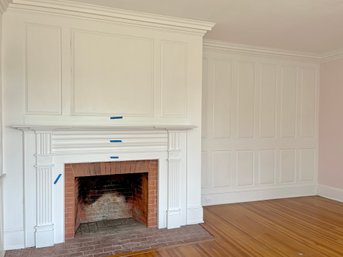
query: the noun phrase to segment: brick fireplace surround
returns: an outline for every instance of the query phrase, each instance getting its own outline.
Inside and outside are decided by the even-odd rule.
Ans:
[[[76,178],[83,177],[97,176],[122,174],[147,173],[148,175],[148,201],[146,223],[147,227],[157,227],[157,184],[158,160],[141,160],[139,161],[102,162],[88,163],[65,164],[65,238],[73,238],[78,225],[76,217],[78,188]]]

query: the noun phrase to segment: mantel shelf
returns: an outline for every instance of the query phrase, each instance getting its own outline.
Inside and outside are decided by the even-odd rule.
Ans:
[[[192,130],[198,127],[194,125],[179,125],[181,124],[175,125],[170,124],[162,125],[134,125],[108,126],[110,125],[105,126],[101,125],[97,126],[93,125],[72,125],[68,126],[64,125],[35,125],[25,124],[21,125],[13,125],[9,127],[20,130],[25,131],[141,131],[164,130]]]

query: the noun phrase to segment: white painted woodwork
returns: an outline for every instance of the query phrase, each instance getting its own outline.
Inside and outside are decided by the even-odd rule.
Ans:
[[[280,88],[281,86],[280,92],[281,96],[280,103],[280,133],[282,138],[294,138],[296,135],[296,117],[297,109],[296,111],[297,103],[297,68],[294,66],[282,66],[280,69],[281,73],[280,78]]]
[[[282,55],[231,50],[224,47],[208,46],[205,50],[204,59],[203,112],[202,157],[207,160],[202,160],[203,165],[202,172],[203,204],[207,205],[305,195],[315,194],[317,173],[318,115],[318,76],[319,64],[314,58],[286,57]]]
[[[295,182],[297,169],[296,164],[296,151],[292,149],[284,149],[280,150],[280,182],[283,183],[293,183]]]
[[[115,34],[103,33],[87,31],[74,31],[72,34],[72,84],[73,91],[72,96],[72,113],[75,115],[111,115],[115,110],[115,114],[153,117],[154,103],[154,43],[153,39]]]
[[[187,75],[188,71],[187,62],[187,44],[178,42],[166,41],[161,41],[161,90],[162,116],[169,117],[167,116],[186,118],[187,112],[187,100],[188,96],[187,81]]]
[[[167,128],[145,129],[141,127],[131,127],[130,131],[106,127],[99,127],[97,131],[90,127],[61,127],[43,128],[39,126],[19,126],[14,128],[22,130],[24,134],[24,158],[27,163],[35,163],[34,167],[27,164],[24,169],[24,179],[25,191],[37,196],[24,198],[26,209],[25,223],[26,247],[32,246],[43,247],[64,242],[64,218],[64,195],[64,165],[68,163],[78,163],[141,160],[158,160],[158,228],[176,228],[187,224],[187,200],[184,196],[188,190],[185,178],[187,174],[187,138],[188,130],[192,128],[187,126],[175,128],[171,127]],[[111,143],[110,139],[122,139],[121,143]],[[60,173],[62,176],[59,182],[54,184],[55,179]],[[110,156],[117,156],[119,160],[112,160]]]
[[[61,81],[62,77],[61,62],[61,28],[59,27],[33,24],[26,24],[26,86],[25,90],[26,94],[26,114],[61,114],[61,100],[62,86]]]
[[[197,224],[203,222],[201,198],[201,102],[203,35],[215,24],[211,23],[91,6],[81,6],[69,1],[37,0],[15,0],[9,7],[4,17],[4,128],[4,157],[7,174],[4,185],[5,248],[10,249],[50,245],[64,241],[63,200],[63,180],[57,186],[47,183],[64,171],[64,162],[108,161],[110,156],[120,154],[121,160],[146,159],[159,159],[161,168],[159,187],[164,189],[159,192],[159,226],[172,228],[188,224]],[[44,152],[36,156],[36,147],[41,139],[47,144],[50,140],[51,154]],[[121,138],[124,142],[114,148],[109,142],[110,137]],[[170,136],[180,143],[174,145],[168,145],[168,131],[172,131]],[[168,186],[168,180],[178,181],[177,185]],[[45,138],[45,133],[50,134],[52,139]],[[13,130],[13,124],[20,130]]]
[[[253,62],[244,61],[246,62],[238,62],[237,67],[238,71],[237,72],[237,111],[238,115],[237,116],[238,134],[239,138],[251,138],[254,136],[255,126],[254,120],[255,116],[255,66]]]
[[[51,142],[52,132],[46,131],[36,131],[35,145],[36,169],[36,216],[35,237],[36,247],[45,247],[50,246],[54,244],[54,235],[53,214],[52,191],[53,181],[52,177],[53,167],[52,151]],[[25,184],[25,186],[31,186]]]

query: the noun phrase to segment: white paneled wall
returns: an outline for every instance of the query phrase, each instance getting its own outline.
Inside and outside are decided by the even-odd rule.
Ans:
[[[203,194],[203,204],[207,205],[214,204],[314,194],[317,175],[317,150],[318,74],[319,66],[316,60],[306,58],[281,56],[277,54],[259,54],[206,46],[204,57],[203,110],[202,182]]]
[[[190,127],[187,131],[187,159],[185,163],[187,171],[183,179],[187,189],[183,194],[188,209],[181,214],[186,218],[185,225],[203,222],[201,199],[201,177],[200,173],[201,139],[202,54],[203,36],[215,24],[207,22],[183,20],[179,18],[165,17],[100,7],[94,7],[72,2],[45,0],[43,1],[27,1],[11,4],[4,17],[4,127],[4,152],[6,176],[4,188],[5,249],[14,249],[34,246],[37,241],[32,240],[32,229],[39,231],[41,242],[46,237],[40,227],[27,219],[32,213],[24,202],[30,201],[35,198],[35,191],[28,188],[25,183],[34,183],[40,172],[25,156],[33,157],[34,149],[33,144],[22,144],[30,140],[29,136],[13,129],[13,125],[66,127],[85,126],[119,126],[123,128],[140,126],[154,128],[162,125]],[[48,228],[50,235],[54,224],[49,224]],[[29,170],[31,175],[24,175]],[[52,242],[51,237],[46,240]]]

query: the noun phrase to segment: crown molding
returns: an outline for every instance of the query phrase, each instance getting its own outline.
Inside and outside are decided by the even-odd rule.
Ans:
[[[175,30],[193,32],[204,35],[206,32],[211,30],[215,24],[211,22],[172,17],[161,15],[126,10],[113,8],[90,4],[75,2],[68,0],[13,0],[13,4],[10,4],[10,9],[14,9],[37,11],[41,11],[53,14],[62,15],[67,15],[77,17],[88,18],[106,21],[121,22],[138,25],[143,25],[151,27],[157,27],[170,28]]]
[[[322,55],[322,59],[321,62],[324,63],[333,61],[343,59],[343,49],[339,49],[334,51],[328,52]]]
[[[9,5],[12,1],[13,0],[0,0],[0,13],[4,13],[7,9]]]
[[[204,43],[204,48],[206,49],[221,50],[231,50],[237,52],[253,54],[262,54],[266,55],[290,57],[304,58],[308,58],[314,60],[321,61],[319,60],[323,57],[321,55],[313,53],[305,52],[291,51],[287,50],[270,48],[266,48],[248,45],[231,43],[227,42],[211,40],[205,40]]]

